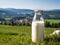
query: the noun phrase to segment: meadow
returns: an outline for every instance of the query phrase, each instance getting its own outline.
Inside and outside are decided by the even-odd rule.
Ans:
[[[60,20],[54,19],[46,19],[44,20],[52,23],[59,23],[60,21]]]
[[[31,40],[31,26],[12,26],[4,25],[0,25],[0,45],[56,45],[60,45],[60,40],[59,42],[60,37],[58,36],[59,37],[55,36],[53,37],[49,37],[49,34],[53,32],[54,30],[59,29],[60,29],[60,28],[45,28],[44,33],[45,33],[44,36],[45,34],[44,38],[45,37],[44,41],[42,41],[38,44],[37,43],[33,43]]]

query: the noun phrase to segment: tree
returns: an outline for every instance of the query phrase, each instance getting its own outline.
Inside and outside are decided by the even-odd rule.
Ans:
[[[51,27],[51,26],[50,22],[46,21],[45,24],[46,27]]]

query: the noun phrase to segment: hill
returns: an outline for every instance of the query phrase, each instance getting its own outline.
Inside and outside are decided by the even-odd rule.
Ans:
[[[31,17],[31,19],[34,15],[34,10],[28,9],[20,9],[8,8],[0,8],[0,18],[5,18],[9,17],[7,18],[13,17],[11,18],[16,17]],[[48,19],[60,19],[60,9],[56,9],[52,10],[47,10],[45,11],[43,10],[45,18]]]
[[[44,11],[45,17],[51,19],[60,19],[60,9],[54,9],[56,10],[52,10]]]

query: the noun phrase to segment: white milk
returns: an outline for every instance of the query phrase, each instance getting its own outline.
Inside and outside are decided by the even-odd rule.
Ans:
[[[38,41],[43,40],[44,36],[44,21],[42,16],[41,15],[40,13],[39,16],[37,16],[38,14],[36,12],[32,22],[32,42],[38,42],[36,41],[40,42]],[[39,13],[41,12],[37,12]],[[39,18],[39,19],[38,20],[38,18]]]

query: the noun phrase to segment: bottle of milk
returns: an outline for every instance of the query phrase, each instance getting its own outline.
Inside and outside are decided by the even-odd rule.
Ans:
[[[45,39],[44,38],[44,22],[43,15],[43,11],[41,10],[37,10],[36,12],[35,10],[35,14],[32,22],[32,42],[36,42],[35,43],[40,41],[41,40]]]

